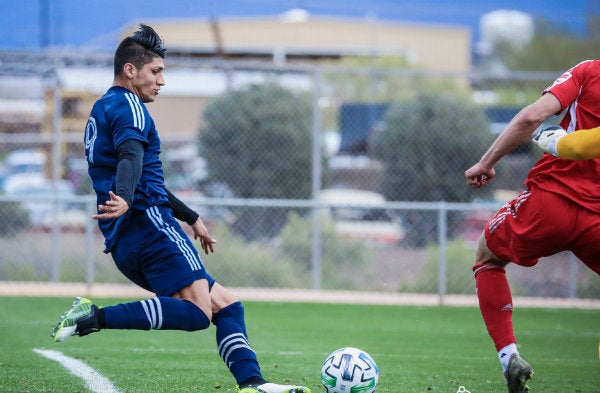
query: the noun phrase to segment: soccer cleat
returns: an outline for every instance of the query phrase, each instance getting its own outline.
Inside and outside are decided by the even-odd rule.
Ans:
[[[260,384],[256,385],[252,385],[246,386],[238,390],[241,393],[311,393],[311,391],[308,387],[291,385],[281,385],[267,382]]]
[[[59,342],[63,341],[69,337],[75,335],[83,336],[100,330],[97,317],[98,307],[92,303],[92,301],[86,298],[81,297],[77,297],[72,306],[61,318],[57,324],[53,329],[51,336],[55,342]]]
[[[524,393],[529,391],[526,381],[532,378],[534,373],[531,366],[517,354],[515,353],[510,357],[507,369],[504,373],[504,377],[507,384],[508,390],[509,393]]]

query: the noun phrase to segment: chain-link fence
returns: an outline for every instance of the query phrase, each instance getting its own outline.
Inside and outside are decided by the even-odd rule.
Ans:
[[[321,66],[270,67],[265,65],[199,61],[192,59],[167,59],[166,85],[156,102],[148,105],[160,132],[167,187],[196,210],[218,240],[216,253],[203,257],[210,273],[226,286],[331,289],[444,294],[473,294],[474,245],[485,223],[504,202],[517,194],[530,167],[541,154],[527,145],[520,146],[497,167],[497,177],[488,189],[474,191],[465,186],[464,170],[475,163],[505,124],[560,74],[515,74],[499,76],[476,74],[437,74],[399,69]],[[0,53],[0,148],[2,193],[0,197],[0,281],[126,283],[103,250],[103,239],[91,217],[96,208],[83,155],[83,131],[92,104],[112,83],[111,56],[16,53]],[[600,298],[599,278],[567,252],[543,259],[533,269],[509,265],[509,278],[515,295],[574,298]]]

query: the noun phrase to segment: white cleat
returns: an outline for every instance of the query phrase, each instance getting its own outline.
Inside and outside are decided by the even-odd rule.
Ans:
[[[245,387],[239,390],[239,393],[311,393],[311,391],[308,387],[292,385],[282,385],[268,382],[258,385],[253,385]]]

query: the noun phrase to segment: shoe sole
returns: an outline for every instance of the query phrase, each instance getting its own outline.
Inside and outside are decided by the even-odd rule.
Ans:
[[[302,387],[284,386],[278,385],[285,390],[275,390],[278,386],[275,384],[268,383],[260,386],[253,386],[242,388],[238,393],[311,393],[310,389],[306,387]],[[263,385],[264,389],[260,387]]]

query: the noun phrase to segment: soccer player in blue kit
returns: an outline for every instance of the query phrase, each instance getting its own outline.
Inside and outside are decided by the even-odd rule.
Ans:
[[[185,222],[190,225],[205,254],[213,253],[215,243],[199,216],[165,188],[162,165],[159,158],[160,142],[154,122],[144,104],[154,101],[165,81],[163,74],[166,49],[160,36],[149,26],[142,24],[136,32],[121,41],[114,55],[114,79],[112,87],[93,106],[85,131],[85,152],[98,204],[98,214],[94,215],[105,238],[105,252],[110,253],[118,269],[135,284],[156,294],[154,298],[98,308],[90,299],[78,298],[53,329],[52,336],[57,343],[73,335],[82,336],[105,329],[148,330],[152,329],[194,331],[209,328],[211,321],[216,327],[216,338],[219,354],[234,377],[241,393],[310,393],[310,389],[302,386],[275,384],[264,380],[257,358],[248,341],[242,304],[231,292],[219,284],[207,273],[198,253],[177,220]]]

